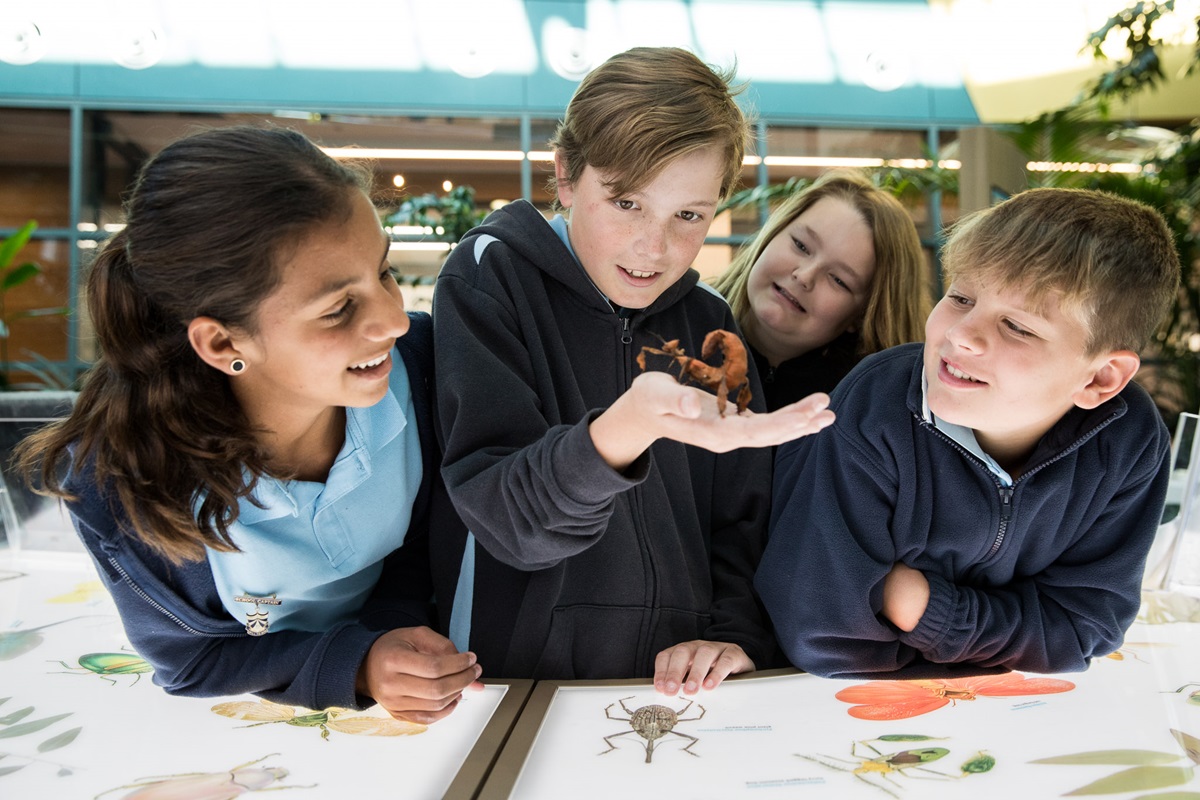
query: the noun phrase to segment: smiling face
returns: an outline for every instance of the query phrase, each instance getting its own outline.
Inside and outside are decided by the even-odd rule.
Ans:
[[[872,231],[859,212],[845,200],[828,195],[807,208],[768,243],[752,267],[746,285],[751,314],[745,327],[748,339],[773,365],[826,345],[858,323],[869,296],[876,267]]]
[[[316,416],[335,406],[366,407],[386,396],[395,340],[406,332],[409,324],[399,287],[387,267],[388,239],[368,198],[355,188],[350,219],[321,226],[297,244],[291,256],[282,262],[280,286],[259,305],[254,334],[234,335],[234,343],[249,366],[232,381],[235,391],[246,410],[269,408],[272,415]]]
[[[574,184],[569,183],[556,154],[559,203],[569,211],[569,238],[576,255],[594,284],[615,305],[636,309],[645,308],[682,277],[697,256],[715,213],[725,165],[719,148],[707,147],[680,157],[669,163],[654,179],[640,189],[625,196],[613,197],[605,185],[605,175],[588,165]]]
[[[1075,404],[1088,409],[1099,403],[1086,391],[1110,354],[1089,356],[1086,352],[1089,331],[1077,317],[1060,309],[1058,293],[1051,292],[1042,308],[1031,305],[1022,289],[997,289],[961,279],[955,281],[927,320],[924,362],[929,408],[938,418],[974,429],[981,447],[1006,468],[1026,457],[1040,438]]]

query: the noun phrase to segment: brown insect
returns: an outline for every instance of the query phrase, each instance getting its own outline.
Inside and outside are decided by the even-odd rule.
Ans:
[[[606,707],[605,714],[608,719],[627,722],[631,725],[629,730],[603,737],[609,748],[598,755],[603,755],[616,749],[611,740],[632,733],[636,733],[645,740],[646,764],[651,763],[656,741],[669,733],[690,740],[683,750],[693,756],[700,757],[689,749],[699,741],[697,737],[674,730],[675,725],[680,722],[700,720],[706,712],[704,706],[696,705],[700,712],[699,716],[692,718],[679,717],[690,708],[694,701],[690,699],[683,708],[677,711],[657,704],[643,706],[631,711],[624,703],[633,696],[617,701],[629,716],[629,718],[613,717],[610,710],[618,703],[613,703]]]
[[[661,348],[643,346],[636,361],[643,371],[647,370],[646,359],[647,353],[666,356],[674,360],[680,370],[679,379],[681,383],[690,380],[716,393],[719,413],[724,416],[728,395],[735,392],[738,412],[744,411],[752,398],[748,377],[747,353],[741,340],[736,334],[723,330],[716,330],[707,334],[702,345],[701,359],[688,356],[677,340],[664,341]],[[723,354],[722,362],[718,367],[705,362],[719,351]]]

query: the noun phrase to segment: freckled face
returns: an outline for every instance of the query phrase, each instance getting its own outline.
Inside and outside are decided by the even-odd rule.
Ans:
[[[629,308],[646,308],[687,271],[699,252],[716,210],[723,173],[723,158],[716,146],[694,151],[671,162],[649,184],[626,197],[613,197],[604,182],[607,176],[588,165],[574,184],[567,184],[562,166],[556,161],[559,176],[558,201],[568,212],[570,244],[592,281],[613,304]]]
[[[1034,309],[1023,290],[998,290],[959,279],[948,289],[927,320],[924,366],[928,386],[927,397],[931,411],[941,419],[974,429],[985,452],[994,453],[996,442],[1008,449],[1032,448],[1057,420],[1075,404],[1073,399],[1092,379],[1103,357],[1086,356],[1088,331],[1081,321],[1061,310],[1056,297],[1050,296],[1043,309]]]
[[[807,208],[769,242],[751,269],[746,286],[753,318],[746,325],[748,338],[774,364],[828,344],[860,321],[876,270],[872,231],[859,212],[845,200],[826,196]]]
[[[319,227],[297,245],[290,259],[281,265],[282,279],[279,287],[260,304],[257,316],[257,332],[237,340],[249,366],[233,383],[240,396],[260,404],[265,400],[280,413],[296,414],[339,406],[364,407],[380,401],[386,394],[395,340],[407,331],[409,324],[398,285],[390,273],[387,260],[389,244],[370,199],[354,189],[353,212],[349,220]]]

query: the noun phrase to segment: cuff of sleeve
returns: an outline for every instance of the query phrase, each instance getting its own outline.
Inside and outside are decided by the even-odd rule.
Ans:
[[[590,433],[590,425],[603,411],[598,409],[590,412],[558,441],[554,458],[558,464],[577,464],[581,466],[579,473],[570,480],[562,483],[563,491],[582,506],[596,506],[607,502],[615,495],[643,482],[649,474],[650,460],[650,449],[643,453],[623,472],[617,472],[606,463],[596,449]]]
[[[924,576],[929,584],[930,594],[929,601],[925,611],[917,625],[911,632],[899,631],[899,641],[916,649],[932,660],[941,660],[930,658],[931,654],[942,642],[951,626],[952,614],[955,605],[956,587],[939,574],[924,572]]]
[[[375,701],[357,694],[356,685],[358,671],[372,645],[385,631],[369,630],[359,624],[349,624],[332,632],[324,638],[320,652],[314,653],[312,657],[320,660],[309,708],[320,710],[333,706],[362,710]]]

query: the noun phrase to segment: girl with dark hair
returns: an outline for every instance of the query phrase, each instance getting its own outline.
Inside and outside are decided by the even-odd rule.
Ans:
[[[387,259],[389,242],[368,195],[370,173],[333,160],[299,133],[281,129],[227,128],[189,136],[166,147],[143,167],[126,204],[127,226],[102,250],[87,279],[87,303],[101,355],[87,375],[71,416],[29,437],[18,449],[19,464],[50,493],[65,499],[74,523],[117,604],[131,645],[155,668],[155,681],[171,693],[204,697],[252,692],[272,700],[316,709],[380,704],[394,716],[425,723],[444,717],[481,674],[473,653],[460,653],[433,629],[427,538],[430,526],[461,525],[444,500],[431,417],[432,347],[429,315],[406,312]]]

